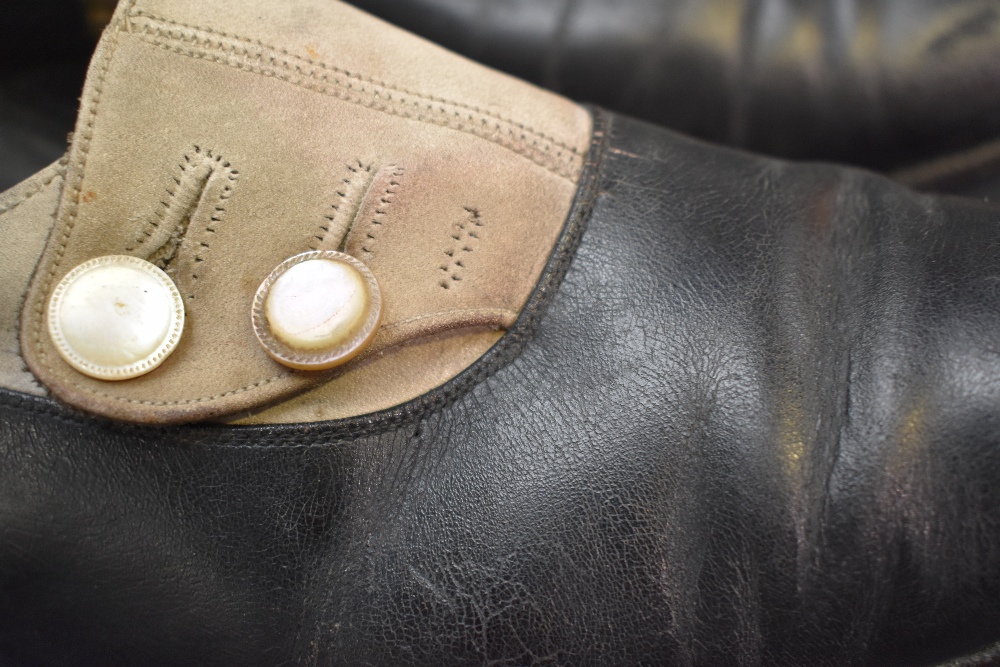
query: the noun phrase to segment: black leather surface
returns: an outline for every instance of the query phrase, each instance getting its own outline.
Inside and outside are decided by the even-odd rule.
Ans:
[[[478,364],[443,389],[392,412],[336,423],[249,429],[210,426],[158,429],[117,425],[83,417],[44,400],[0,392],[0,655],[32,665],[929,665],[984,649],[1000,635],[1000,210],[951,199],[916,195],[873,175],[820,166],[782,164],[711,147],[616,117],[592,161],[561,250],[519,324]],[[587,231],[564,280],[558,279],[583,221]],[[989,652],[956,664],[990,664]]]
[[[563,93],[573,99],[593,102],[710,140],[779,156],[849,162],[883,170],[903,166],[1000,137],[1000,1],[986,0],[348,0],[359,7],[482,62]]]

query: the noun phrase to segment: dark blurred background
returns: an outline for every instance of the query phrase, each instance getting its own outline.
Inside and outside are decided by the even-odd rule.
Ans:
[[[5,0],[0,17],[0,192],[13,185],[59,158],[67,150],[67,133],[72,130],[87,63],[102,26],[110,16],[114,3],[79,0]]]

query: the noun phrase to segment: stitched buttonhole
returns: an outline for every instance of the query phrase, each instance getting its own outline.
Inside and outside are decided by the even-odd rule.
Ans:
[[[179,259],[185,246],[193,253],[192,266],[199,267],[205,263],[210,246],[209,239],[224,218],[227,200],[232,196],[239,172],[232,167],[231,163],[209,149],[196,145],[183,155],[156,210],[145,218],[133,241],[125,250],[131,254],[145,259],[175,278],[187,299],[194,299],[193,284],[198,280],[200,267],[178,274]]]
[[[404,174],[404,168],[392,164],[381,169],[376,173],[355,219],[347,233],[357,239],[353,230],[364,234],[360,238],[359,258],[367,264],[371,262],[377,247],[380,232],[387,222],[401,184],[401,180]],[[345,234],[345,246],[349,245]],[[367,223],[367,228],[358,226]]]
[[[471,207],[463,207],[464,217],[453,224],[450,236],[452,243],[443,253],[448,260],[439,266],[439,270],[445,274],[438,283],[445,290],[451,289],[463,280],[467,269],[467,262],[477,246],[480,240],[479,232],[484,225],[481,213],[478,209]]]
[[[374,167],[358,159],[346,165],[343,176],[334,188],[334,199],[320,219],[319,223],[307,245],[310,250],[329,250],[338,251],[342,250],[345,239],[357,215],[366,193],[372,185]]]
[[[220,225],[224,223],[228,201],[233,195],[240,174],[229,161],[209,149],[197,145],[183,155],[159,208],[150,216],[128,251],[146,259],[166,272],[173,278],[185,300],[196,299],[196,286],[210,258],[212,243]]]

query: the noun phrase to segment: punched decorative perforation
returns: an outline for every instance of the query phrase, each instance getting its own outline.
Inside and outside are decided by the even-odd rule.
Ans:
[[[401,186],[401,180],[405,171],[401,166],[389,166],[380,170],[375,178],[368,195],[378,197],[374,207],[374,211],[369,220],[369,225],[361,245],[361,259],[367,263],[371,261],[377,245],[379,233],[385,224],[388,213],[398,191]]]
[[[465,207],[466,218],[462,221],[454,224],[450,237],[453,243],[444,253],[446,260],[438,268],[443,275],[438,284],[444,289],[452,289],[463,280],[472,254],[480,241],[480,234],[484,224],[480,211],[470,207]]]
[[[319,226],[317,231],[310,240],[309,246],[310,250],[342,250],[347,235],[356,218],[364,198],[372,183],[374,176],[374,166],[355,159],[353,163],[346,165],[346,173],[336,189],[337,201],[330,205],[330,210],[323,217],[323,221]]]

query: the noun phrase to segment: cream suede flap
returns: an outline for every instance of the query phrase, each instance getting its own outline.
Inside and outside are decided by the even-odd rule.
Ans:
[[[50,166],[26,181],[0,195],[0,238],[4,239],[0,247],[0,300],[0,387],[38,395],[46,394],[25,366],[19,343],[19,315],[23,299],[54,222],[65,173],[64,166],[61,161]]]
[[[79,407],[114,418],[148,422],[180,422],[243,413],[339,377],[290,371],[272,360],[260,347],[250,325],[250,308],[257,286],[282,260],[313,248],[343,248],[367,264],[380,283],[385,308],[382,327],[369,354],[382,352],[414,338],[472,327],[504,328],[514,320],[536,282],[569,211],[590,133],[590,114],[572,103],[465,60],[332,0],[129,0],[120,6],[91,65],[71,152],[57,222],[31,286],[22,319],[22,351],[31,370],[55,395]],[[129,254],[154,261],[174,279],[185,301],[186,323],[180,346],[162,366],[146,376],[115,384],[84,377],[61,360],[48,337],[44,315],[54,285],[80,262],[111,254]]]

